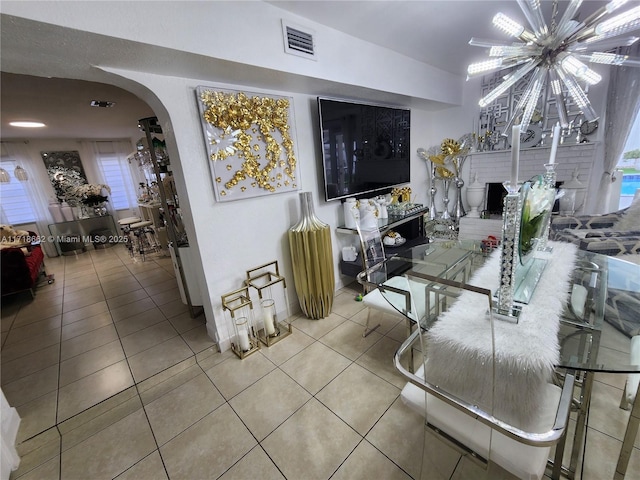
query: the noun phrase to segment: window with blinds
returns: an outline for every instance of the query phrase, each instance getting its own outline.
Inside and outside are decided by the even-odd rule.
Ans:
[[[8,159],[3,159],[0,163],[0,167],[5,169],[8,173],[10,178],[10,182],[0,182],[0,207],[2,211],[0,222],[12,225],[19,225],[29,223],[33,223],[37,220],[34,208],[30,197],[24,183],[15,178],[14,171],[17,165],[15,161]]]
[[[98,160],[101,166],[105,182],[110,188],[109,201],[113,209],[120,210],[132,208],[137,206],[131,204],[130,198],[135,198],[135,192],[133,189],[134,183],[126,159],[122,160],[116,153],[98,153]]]

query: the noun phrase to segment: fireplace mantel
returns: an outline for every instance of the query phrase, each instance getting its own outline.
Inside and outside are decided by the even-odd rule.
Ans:
[[[585,185],[587,198],[589,194],[589,188],[599,142],[589,142],[580,144],[558,145],[556,160],[556,175],[557,181],[569,182],[573,173],[577,168],[579,180]],[[470,178],[477,173],[477,181],[483,184],[508,181],[511,169],[511,150],[499,150],[501,151],[477,152],[468,155]],[[519,181],[523,181],[546,171],[544,166],[549,160],[551,145],[520,149]]]

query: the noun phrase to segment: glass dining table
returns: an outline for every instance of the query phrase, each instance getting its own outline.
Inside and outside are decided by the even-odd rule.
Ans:
[[[551,463],[551,478],[558,478],[562,475],[575,479],[580,454],[585,440],[589,407],[595,374],[601,372],[622,374],[640,373],[640,365],[632,364],[630,356],[631,337],[640,334],[640,266],[618,258],[578,250],[570,282],[570,289],[561,315],[558,336],[559,360],[555,366],[558,372],[569,372],[576,376],[578,389],[573,401],[576,417],[576,427],[572,442],[565,436],[557,445],[554,459]],[[419,246],[388,258],[382,263],[360,273],[356,279],[367,288],[378,288],[386,300],[410,321],[410,311],[421,308],[415,297],[419,287],[412,288],[411,283],[421,278],[437,278],[466,284],[472,277],[473,272],[482,265],[487,256],[476,242],[449,241]],[[614,478],[621,480],[624,476],[640,420],[640,401],[635,401]],[[390,288],[384,284],[398,274],[407,277],[409,290]],[[567,466],[562,465],[565,446],[571,449],[570,460]],[[425,310],[411,314],[413,318],[429,317]]]

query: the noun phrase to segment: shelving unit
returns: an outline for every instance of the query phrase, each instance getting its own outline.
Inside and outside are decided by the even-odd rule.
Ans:
[[[383,235],[390,230],[396,231],[408,240],[402,245],[397,247],[385,246],[385,250],[388,254],[395,253],[400,253],[408,249],[417,245],[424,244],[426,240],[424,233],[424,215],[428,213],[429,209],[426,207],[403,217],[393,217],[378,220],[380,233]],[[361,251],[357,259],[351,262],[342,260],[340,262],[340,270],[343,275],[354,277],[364,269]],[[357,229],[344,226],[340,226],[336,228],[336,232],[341,234],[358,235]]]
[[[162,134],[162,130],[155,117],[139,119],[139,124],[145,133],[149,162],[144,167],[145,178],[152,183],[147,186],[156,191],[159,203],[158,209],[162,209],[163,218],[169,249],[183,302],[189,307],[190,314],[193,319],[203,312],[202,303],[196,278],[191,273],[191,262],[188,240],[182,221],[179,205],[179,200],[172,182],[167,180],[171,180],[171,174],[169,168],[169,158],[165,151],[156,151],[157,139],[152,138],[152,134]],[[189,268],[189,272],[184,268]]]

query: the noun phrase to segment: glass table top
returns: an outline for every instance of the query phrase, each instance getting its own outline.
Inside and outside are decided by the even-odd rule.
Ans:
[[[640,366],[630,364],[629,354],[631,337],[640,334],[640,266],[623,260],[618,257],[611,257],[578,250],[577,263],[571,282],[572,288],[567,297],[567,304],[562,313],[558,338],[560,346],[560,360],[556,367],[597,372],[640,372]],[[473,265],[482,263],[483,256],[477,243],[453,241],[422,245],[392,257],[358,275],[358,281],[369,289],[378,288],[386,300],[399,312],[407,316],[407,308],[411,303],[411,287],[402,287],[402,282],[391,280],[396,277],[406,277],[406,272],[418,272],[435,277],[464,282],[469,279]]]
[[[466,280],[471,270],[472,260],[481,255],[480,242],[444,241],[419,245],[408,249],[397,255],[393,255],[382,262],[358,274],[357,279],[368,291],[378,288],[390,305],[400,313],[411,318],[406,312],[411,309],[411,293],[405,281],[398,281],[398,277],[403,277],[406,272],[411,271],[442,278]]]

